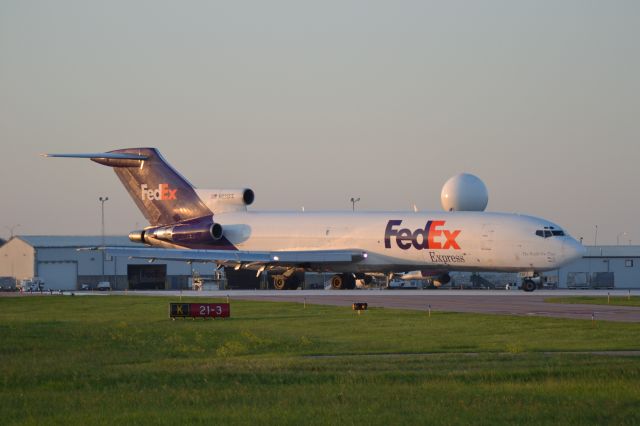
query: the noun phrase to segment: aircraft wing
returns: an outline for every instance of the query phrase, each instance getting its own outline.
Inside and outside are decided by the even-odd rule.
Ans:
[[[357,263],[367,258],[367,253],[360,250],[322,250],[300,251],[246,251],[224,250],[176,249],[150,248],[135,248],[105,247],[104,251],[111,256],[126,256],[132,258],[194,262],[210,262],[224,265],[253,264],[286,267],[292,267],[307,264],[340,264]]]

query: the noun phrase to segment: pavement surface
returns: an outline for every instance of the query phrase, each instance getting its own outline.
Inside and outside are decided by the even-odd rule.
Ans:
[[[601,321],[640,322],[640,307],[633,307],[606,305],[546,303],[545,299],[552,297],[580,296],[623,297],[640,294],[640,289],[633,289],[630,294],[628,290],[593,290],[587,291],[557,290],[539,291],[527,293],[521,291],[485,290],[350,290],[343,291],[315,290],[275,291],[271,290],[189,291],[154,291],[72,292],[76,296],[107,296],[111,294],[151,296],[182,296],[215,298],[226,297],[233,299],[303,303],[340,306],[350,306],[355,302],[366,302],[371,307],[423,310],[478,313],[504,315],[552,317]],[[19,295],[20,293],[0,293],[0,297],[60,297],[56,292],[51,296],[48,292]],[[70,295],[71,291],[63,294]]]
[[[274,295],[266,296],[233,296],[237,298],[256,300],[285,301],[303,303],[306,297],[306,303],[342,306],[349,306],[355,302],[366,302],[371,307],[380,307],[419,310],[443,311],[454,312],[463,312],[508,315],[554,317],[592,320],[592,315],[595,320],[634,322],[640,322],[640,307],[628,307],[605,305],[547,303],[543,300],[549,297],[540,295],[515,296],[503,295],[434,295],[412,294],[394,295],[378,294],[336,295],[329,295],[289,296]]]
[[[520,291],[486,290],[470,291],[448,290],[349,290],[345,291],[315,290],[275,291],[271,290],[235,290],[231,291],[204,291],[200,292],[186,291],[182,292],[182,296],[209,297],[227,297],[234,299],[303,303],[340,306],[350,306],[355,302],[366,302],[371,307],[378,307],[403,309],[477,313],[504,315],[553,317],[600,321],[640,322],[640,307],[631,307],[606,305],[545,303],[545,299],[552,297],[577,296],[607,296],[608,292],[613,297],[627,297],[629,291],[570,291],[558,290],[527,293]],[[130,292],[126,294],[155,295],[161,296],[180,295],[181,291],[146,291],[144,292]],[[640,295],[640,290],[633,290],[631,295]]]

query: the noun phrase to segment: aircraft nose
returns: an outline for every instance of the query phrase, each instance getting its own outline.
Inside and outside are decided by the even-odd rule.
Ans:
[[[564,258],[565,262],[570,262],[583,257],[586,253],[586,249],[581,243],[576,240],[572,238],[567,238],[563,243],[563,250]]]

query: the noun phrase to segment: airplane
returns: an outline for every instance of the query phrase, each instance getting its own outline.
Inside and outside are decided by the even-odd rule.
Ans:
[[[541,272],[558,269],[563,265],[583,256],[585,248],[555,224],[543,219],[519,214],[459,211],[391,212],[256,212],[248,209],[256,197],[252,189],[197,189],[169,165],[156,148],[129,148],[100,153],[74,154],[42,154],[47,157],[85,158],[112,168],[149,223],[146,228],[129,233],[130,240],[146,246],[126,248],[108,247],[104,249],[108,255],[155,260],[178,260],[190,262],[210,262],[219,267],[255,270],[257,276],[266,271],[275,274],[274,287],[279,290],[292,289],[287,279],[299,270],[334,273],[330,281],[332,289],[354,289],[356,280],[370,281],[375,274],[391,275],[416,270],[439,274],[436,279],[443,284],[449,281],[449,271],[475,271],[520,272],[524,278],[522,288],[526,291],[536,290],[535,280]]]

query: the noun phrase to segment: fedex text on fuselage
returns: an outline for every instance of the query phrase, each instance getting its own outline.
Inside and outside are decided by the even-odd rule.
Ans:
[[[402,224],[403,220],[389,220],[386,227],[384,240],[386,249],[392,248],[392,238],[395,237],[396,246],[403,250],[407,250],[412,247],[418,250],[428,249],[457,250],[462,249],[456,240],[462,230],[455,230],[443,229],[447,221],[435,220],[428,220],[425,227],[414,230],[407,228],[396,228]]]

